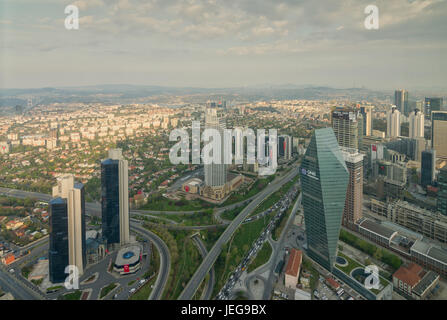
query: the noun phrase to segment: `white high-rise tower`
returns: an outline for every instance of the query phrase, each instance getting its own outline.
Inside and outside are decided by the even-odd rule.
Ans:
[[[400,135],[401,130],[400,117],[400,112],[395,105],[387,112],[387,137],[394,138],[399,137]]]
[[[424,113],[417,109],[416,109],[410,113],[409,118],[409,138],[423,138],[424,136],[424,126],[425,118]]]

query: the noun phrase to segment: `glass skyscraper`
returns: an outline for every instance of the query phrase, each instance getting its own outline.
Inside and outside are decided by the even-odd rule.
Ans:
[[[122,149],[110,149],[108,153],[108,159],[101,162],[101,194],[102,216],[102,234],[108,245],[115,244],[124,245],[130,243],[130,225],[129,206],[128,183],[128,161],[123,158]]]
[[[434,150],[426,150],[421,152],[421,186],[425,188],[433,183],[435,175],[436,157],[436,151]]]
[[[59,283],[64,282],[67,276],[65,273],[65,269],[69,262],[68,225],[68,214],[67,201],[59,197],[50,201],[49,206],[50,215],[49,220],[50,243],[49,246],[49,278],[52,283]]]
[[[86,266],[86,251],[85,236],[86,232],[85,221],[85,204],[84,185],[81,183],[75,183],[73,175],[58,177],[58,183],[53,188],[53,200],[50,201],[50,244],[49,257],[50,281],[54,283],[63,282],[68,275],[65,271],[66,266],[71,265],[76,266],[80,275],[82,275]]]
[[[437,208],[443,215],[447,216],[447,167],[442,167],[439,173],[438,180],[439,190],[437,200]]]
[[[120,219],[119,214],[120,210],[119,197],[119,160],[107,159],[101,163],[101,183],[102,227],[102,234],[108,245],[109,244],[120,244],[120,224],[119,226]]]
[[[302,201],[304,212],[307,238],[308,254],[313,259],[328,270],[331,271],[336,257],[337,246],[349,179],[349,173],[333,130],[329,128],[315,130],[312,137],[301,166],[300,170],[302,189]]]

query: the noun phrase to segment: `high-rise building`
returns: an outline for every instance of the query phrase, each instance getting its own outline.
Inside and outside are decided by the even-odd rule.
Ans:
[[[404,90],[396,90],[395,93],[395,104],[399,111],[407,117],[410,111],[409,106],[408,95],[408,91]]]
[[[50,200],[49,205],[49,209],[50,213],[49,220],[49,278],[52,283],[59,283],[64,282],[67,276],[65,273],[65,268],[67,267],[69,258],[68,249],[68,219],[67,200],[60,198]]]
[[[373,106],[361,106],[360,109],[360,113],[362,114],[363,118],[363,135],[366,136],[371,136],[372,134],[372,112]]]
[[[447,113],[446,111],[432,111],[432,149],[436,150],[436,156],[441,159],[447,160]]]
[[[433,183],[435,177],[436,155],[436,151],[434,150],[424,150],[426,151],[422,151],[421,158],[421,184],[424,188]]]
[[[118,244],[123,245],[130,242],[130,232],[128,184],[128,161],[123,158],[121,149],[109,149],[108,159],[101,162],[101,201],[102,209],[102,234],[108,245]]]
[[[331,121],[333,130],[336,137],[339,145],[342,147],[357,149],[359,149],[359,145],[362,137],[363,129],[363,118],[359,119],[359,113],[354,108],[344,107],[337,107],[332,110],[331,116]]]
[[[290,136],[286,135],[280,135],[282,136],[278,136],[278,156],[286,160],[290,160],[292,157],[292,139]]]
[[[53,200],[49,203],[50,211],[50,238],[49,265],[50,281],[56,283],[64,281],[67,276],[64,269],[69,265],[73,265],[77,267],[80,275],[82,275],[87,262],[86,257],[85,230],[85,209],[84,186],[80,183],[75,183],[73,175],[70,175],[59,178],[57,186],[53,187]]]
[[[213,158],[217,158],[220,159],[220,163],[216,163],[204,164],[205,185],[214,187],[215,186],[222,186],[226,184],[227,180],[227,172],[228,166],[224,162],[224,153],[223,155],[224,147],[223,138],[224,136],[223,131],[225,128],[225,124],[223,120],[218,118],[217,109],[215,108],[207,108],[205,116],[205,129],[214,129],[218,130],[221,136],[221,148],[218,150],[213,149],[213,152],[217,152],[219,154],[215,155],[213,153]]]
[[[425,119],[424,115],[420,110],[416,109],[410,113],[409,118],[409,138],[415,139],[418,138],[424,138],[424,127]]]
[[[444,166],[440,171],[438,177],[438,181],[439,189],[437,199],[437,208],[443,215],[447,216],[447,166]]]
[[[347,189],[349,178],[349,174],[341,151],[338,145],[334,132],[331,128],[316,129],[313,134],[302,163],[300,170],[302,189],[302,200],[304,211],[307,239],[307,248],[309,256],[331,272],[336,256],[337,246],[345,202]]]
[[[401,112],[398,110],[396,106],[393,106],[387,113],[387,137],[391,138],[395,138],[399,136],[400,136],[401,129],[400,116]]]
[[[431,113],[434,111],[442,111],[443,103],[443,98],[425,98],[425,116],[430,119],[431,117]]]
[[[364,155],[354,149],[342,148],[341,149],[349,174],[349,181],[347,190],[342,222],[343,225],[351,229],[355,229],[355,223],[362,218],[363,198],[363,161]]]

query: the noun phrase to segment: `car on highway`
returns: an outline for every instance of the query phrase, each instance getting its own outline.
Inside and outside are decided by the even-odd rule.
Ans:
[[[134,293],[136,290],[135,288],[131,288],[129,291],[130,294]]]

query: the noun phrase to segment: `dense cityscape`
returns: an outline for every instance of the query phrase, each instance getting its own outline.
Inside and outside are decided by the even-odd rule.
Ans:
[[[220,299],[351,300],[444,299],[446,294],[447,230],[447,146],[445,142],[447,119],[443,97],[431,97],[411,101],[407,90],[396,90],[394,94],[370,102],[329,97],[325,100],[280,100],[244,102],[220,100],[178,105],[137,104],[127,105],[54,103],[18,105],[0,119],[1,124],[1,226],[2,297],[14,299],[125,299]],[[240,164],[171,164],[168,154],[175,142],[169,136],[172,129],[183,128],[191,131],[193,121],[198,121],[203,129],[279,129],[275,144],[265,141],[264,152],[272,158],[271,148],[275,148],[278,166],[274,175],[260,175],[263,164],[245,160]],[[76,266],[80,281],[77,290],[65,285],[68,265]],[[234,133],[232,150],[244,152],[244,138]],[[370,280],[374,287],[368,286],[366,279],[373,274],[367,269],[372,265],[377,267],[377,279]]]
[[[87,0],[57,1],[1,0],[0,5],[0,308],[3,316],[29,316],[87,317],[147,316],[174,319],[231,318],[279,319],[328,312],[350,317],[404,315],[433,310],[421,304],[443,304],[447,296],[447,67],[445,61],[447,0],[395,0],[391,1],[347,0],[222,0]]]

